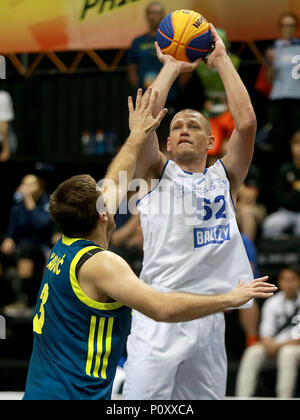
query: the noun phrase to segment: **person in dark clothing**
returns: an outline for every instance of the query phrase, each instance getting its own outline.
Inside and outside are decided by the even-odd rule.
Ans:
[[[16,292],[16,302],[8,307],[7,310],[21,309],[27,306],[33,306],[39,287],[39,281],[42,277],[45,261],[50,248],[54,227],[48,210],[49,198],[45,191],[44,181],[35,175],[29,174],[24,177],[14,196],[16,204],[12,208],[10,214],[8,227],[1,246],[1,258],[3,266],[16,265],[19,280]]]
[[[297,131],[292,138],[291,143],[291,151],[293,158],[291,162],[285,164],[280,168],[277,192],[278,192],[278,202],[280,208],[265,219],[263,226],[263,236],[266,238],[273,238],[283,233],[291,233],[295,236],[300,237],[300,131]]]
[[[139,87],[143,89],[143,90],[148,88],[161,70],[162,66],[157,57],[155,48],[156,32],[160,23],[165,15],[165,10],[164,5],[156,1],[148,4],[146,8],[145,15],[149,30],[146,34],[134,39],[128,52],[127,63],[128,78],[131,86],[134,91]]]

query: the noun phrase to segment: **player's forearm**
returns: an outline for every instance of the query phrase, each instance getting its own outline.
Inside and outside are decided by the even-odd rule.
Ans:
[[[234,120],[236,129],[239,130],[256,127],[256,119],[255,115],[248,92],[228,55],[224,55],[224,56],[216,58],[214,64],[219,73],[226,92],[228,102],[228,106]]]
[[[164,108],[171,88],[180,73],[178,67],[174,62],[166,62],[163,67],[159,74],[151,86],[154,91],[155,89],[158,93],[158,98],[156,103],[153,109],[153,116],[156,117],[160,111]],[[160,158],[160,152],[158,140],[156,133],[152,132],[149,136],[142,149],[139,158],[138,172],[140,177],[144,178],[148,170],[151,166],[155,166],[159,162]]]
[[[124,197],[128,190],[128,187],[135,173],[137,160],[147,136],[146,132],[140,131],[132,131],[130,135],[118,154],[117,155],[112,162],[106,174],[103,186],[104,190],[104,194],[107,204],[110,214],[114,214],[119,207],[120,203]],[[120,179],[120,172],[125,172],[125,176]]]
[[[161,322],[184,322],[193,320],[223,311],[234,306],[234,302],[229,293],[228,294],[212,295],[197,295],[181,293],[170,294],[165,294],[161,317]]]
[[[165,104],[171,88],[178,77],[180,72],[176,63],[170,61],[165,63],[159,74],[151,85],[152,89],[158,91],[159,93],[158,99],[154,108],[153,113],[154,116],[157,116],[160,111],[164,108]]]

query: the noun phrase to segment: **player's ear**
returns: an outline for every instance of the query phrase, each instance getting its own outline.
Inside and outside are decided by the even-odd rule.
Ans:
[[[215,139],[214,136],[209,136],[208,143],[208,150],[209,150],[213,149],[214,145],[214,143]]]
[[[167,151],[170,152],[171,152],[171,148],[170,137],[168,137],[167,140]]]
[[[100,212],[99,215],[99,220],[102,222],[106,222],[108,221],[108,217],[106,213],[102,212]]]

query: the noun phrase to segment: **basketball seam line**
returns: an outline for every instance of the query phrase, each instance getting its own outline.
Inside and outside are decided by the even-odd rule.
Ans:
[[[188,21],[185,26],[183,31],[182,32],[181,36],[178,42],[177,48],[176,49],[175,54],[177,57],[177,53],[180,45],[188,26],[193,18],[194,17],[194,13],[192,13],[189,20]],[[175,14],[172,14],[172,20],[173,26],[174,28],[173,16],[174,18]]]
[[[196,51],[210,51],[210,49],[199,49],[192,47],[186,46],[185,44],[181,44],[173,39],[169,37],[165,34],[159,29],[158,30],[162,36],[166,37],[169,40],[180,46],[186,47],[186,49],[190,49]],[[170,47],[168,46],[164,48],[162,48],[162,52],[163,51],[168,48]],[[194,37],[193,39],[195,39]]]
[[[199,34],[189,40],[189,42],[193,41],[195,39],[208,33],[209,32],[209,28],[208,30],[204,32],[199,35]],[[190,48],[194,48],[192,47],[187,47]]]

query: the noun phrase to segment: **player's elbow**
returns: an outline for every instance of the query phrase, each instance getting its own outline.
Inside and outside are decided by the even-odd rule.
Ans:
[[[169,319],[170,319],[170,315],[166,309],[162,307],[157,307],[153,312],[151,317],[154,321],[159,322],[170,322]]]
[[[167,303],[163,303],[165,304],[161,304],[156,308],[155,315],[155,321],[160,322],[172,323],[173,322],[178,322],[178,310],[171,305]]]
[[[238,131],[245,133],[255,133],[257,128],[257,121],[255,113],[252,107],[250,107],[245,114],[241,120],[238,125]]]

